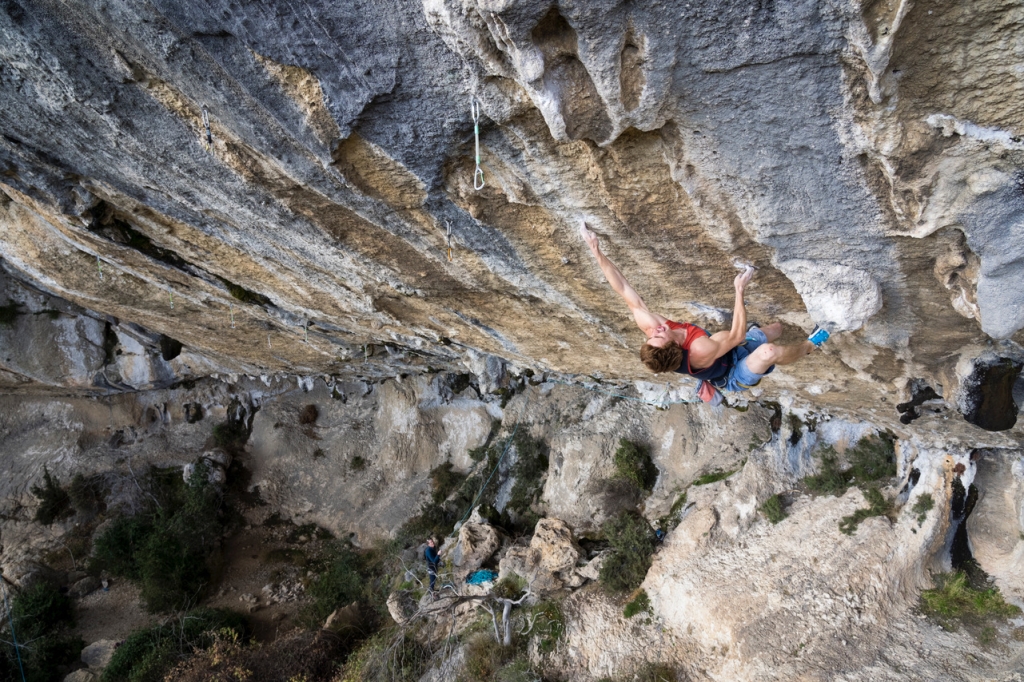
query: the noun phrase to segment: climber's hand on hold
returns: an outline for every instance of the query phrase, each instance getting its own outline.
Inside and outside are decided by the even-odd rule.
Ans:
[[[736,292],[742,294],[745,290],[746,287],[752,279],[754,272],[753,266],[748,265],[745,270],[734,279],[734,285]]]
[[[587,224],[585,221],[581,221],[579,231],[581,236],[595,256],[600,252],[598,237],[589,229]]]

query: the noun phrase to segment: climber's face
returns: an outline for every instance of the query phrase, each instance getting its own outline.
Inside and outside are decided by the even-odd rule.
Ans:
[[[657,327],[654,334],[647,340],[647,344],[656,348],[661,348],[674,341],[671,335],[672,331],[667,325],[663,324]]]

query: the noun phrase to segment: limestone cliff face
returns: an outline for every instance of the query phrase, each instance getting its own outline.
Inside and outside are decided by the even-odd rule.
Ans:
[[[642,339],[574,232],[584,217],[654,310],[715,327],[727,318],[734,262],[752,262],[760,268],[747,300],[752,320],[782,319],[792,341],[818,321],[844,331],[824,353],[774,377],[767,390],[853,411],[886,397],[890,408],[929,388],[978,424],[978,402],[994,390],[1003,402],[1000,430],[1017,417],[1009,392],[1020,370],[1024,321],[1024,204],[1019,31],[1024,14],[1014,3],[870,2],[658,3],[432,0],[417,3],[302,0],[273,6],[128,0],[70,3],[14,0],[0,10],[0,256],[6,273],[113,321],[181,342],[195,362],[172,373],[178,378],[220,371],[381,375],[427,367],[458,367],[489,353],[528,367],[626,380],[648,378],[634,353]],[[472,97],[481,101],[480,141],[485,187],[474,188]],[[4,356],[7,383],[40,378]],[[43,383],[89,386],[94,370]]]

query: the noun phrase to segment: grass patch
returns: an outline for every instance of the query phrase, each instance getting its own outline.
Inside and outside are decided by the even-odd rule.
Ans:
[[[555,601],[545,601],[529,609],[528,616],[534,619],[534,626],[530,634],[530,639],[537,639],[539,651],[543,654],[552,653],[564,632],[564,615],[560,604]]]
[[[58,519],[68,516],[71,512],[71,500],[67,491],[60,485],[59,481],[49,473],[48,469],[44,464],[44,483],[42,487],[34,485],[30,488],[32,493],[40,502],[40,506],[36,509],[35,520],[48,526]]]
[[[512,645],[506,647],[497,642],[492,635],[485,633],[479,633],[470,639],[465,648],[465,656],[462,670],[456,682],[483,682],[498,679],[504,668],[515,660],[520,653],[518,643],[515,639]]]
[[[626,604],[623,615],[626,619],[631,618],[641,613],[651,612],[651,603],[645,590],[640,590],[633,600]]]
[[[737,472],[738,470],[727,471],[717,470],[707,474],[705,474],[693,481],[692,485],[699,486],[708,485],[728,478]]]
[[[430,650],[407,633],[402,633],[392,627],[383,630],[363,642],[361,646],[349,656],[334,682],[414,682],[420,679],[427,668],[431,655]]]
[[[922,493],[917,499],[911,510],[916,516],[918,527],[922,526],[927,517],[928,512],[934,508],[934,501],[932,497],[929,493]]]
[[[622,480],[649,494],[657,479],[658,471],[651,458],[650,451],[646,446],[624,439],[620,439],[618,447],[614,455],[615,478]]]
[[[921,592],[921,611],[941,625],[946,631],[956,631],[961,624],[978,637],[983,629],[996,623],[1021,614],[1021,609],[1005,601],[998,588],[976,586],[965,571],[936,575],[935,578],[938,588]],[[984,580],[983,573],[978,580]]]
[[[775,494],[767,499],[759,508],[769,522],[776,524],[785,519],[788,515],[784,508],[783,498],[780,494]]]
[[[634,678],[634,682],[678,682],[678,677],[676,671],[667,664],[657,663],[647,663],[639,670]]]
[[[676,528],[681,520],[681,515],[686,506],[687,500],[687,491],[683,491],[675,500],[668,514],[660,518],[658,523],[661,530],[667,533]]]
[[[609,591],[618,593],[629,592],[638,588],[643,581],[650,567],[656,541],[655,532],[643,517],[634,511],[625,511],[605,523],[602,529],[608,540],[611,551],[601,567],[599,581]]]
[[[75,622],[72,601],[54,585],[47,583],[39,583],[14,597],[11,606],[11,615],[18,640],[21,660],[27,682],[55,682],[60,680],[71,670],[68,666],[76,661],[84,645],[84,641],[70,632]],[[0,634],[0,680],[21,680],[18,664],[18,656],[10,639],[10,624],[5,622]]]
[[[840,531],[848,535],[853,535],[861,521],[871,517],[887,516],[893,512],[893,505],[883,495],[877,487],[867,487],[862,491],[869,506],[855,511],[852,515],[844,516],[839,523]]]

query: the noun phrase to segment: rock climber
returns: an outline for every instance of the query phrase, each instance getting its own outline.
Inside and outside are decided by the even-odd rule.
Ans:
[[[763,376],[772,372],[775,366],[794,363],[827,340],[830,332],[817,325],[807,340],[797,345],[785,346],[774,344],[782,332],[781,323],[775,322],[762,329],[753,324],[748,330],[743,295],[755,269],[749,266],[734,279],[735,301],[731,328],[711,334],[696,325],[675,322],[649,310],[644,302],[618,269],[600,249],[597,237],[583,221],[580,227],[580,234],[589,247],[611,287],[625,300],[637,325],[648,338],[640,350],[640,359],[654,373],[674,371],[691,375],[698,379],[698,394],[703,401],[718,405],[724,400],[718,390],[741,391],[757,385]]]
[[[436,536],[431,536],[427,541],[427,545],[424,551],[424,556],[427,562],[429,581],[429,589],[430,593],[435,593],[435,584],[441,559],[437,545],[438,542]]]

